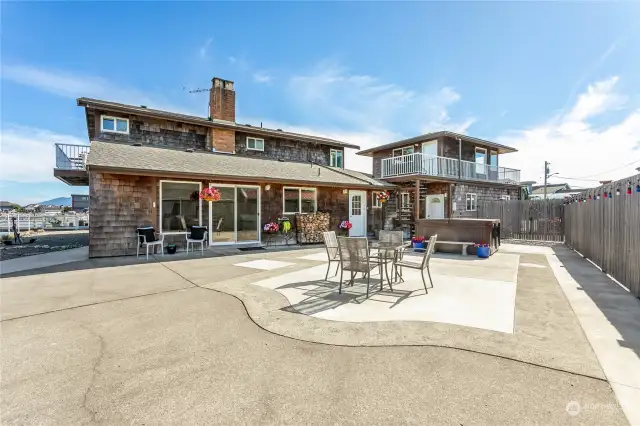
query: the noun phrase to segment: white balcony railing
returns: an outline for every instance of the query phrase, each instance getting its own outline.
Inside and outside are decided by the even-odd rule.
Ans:
[[[85,170],[87,157],[89,150],[89,145],[82,145],[62,144],[56,143],[56,169],[67,170]]]
[[[381,168],[381,178],[397,177],[413,175],[418,175],[440,177],[453,179],[472,180],[476,180],[500,183],[511,183],[518,184],[520,181],[520,171],[518,170],[463,161],[453,158],[440,157],[419,153],[405,155],[382,159]]]

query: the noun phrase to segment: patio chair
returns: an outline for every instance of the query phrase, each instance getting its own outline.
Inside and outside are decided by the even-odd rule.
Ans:
[[[400,277],[402,277],[402,268],[406,268],[420,270],[423,283],[426,294],[428,292],[424,275],[424,270],[426,269],[428,274],[431,285],[431,288],[433,288],[433,283],[429,268],[429,264],[431,256],[434,251],[435,246],[437,238],[437,235],[434,235],[429,238],[428,247],[424,251],[423,257],[421,263],[411,262],[404,260],[400,258],[394,261],[394,265],[399,271]]]
[[[338,244],[335,231],[330,231],[326,232],[323,232],[323,237],[327,254],[328,260],[328,265],[327,272],[325,278],[325,282],[328,278],[328,274],[331,267],[331,262],[337,262],[336,272],[335,272],[334,276],[336,276],[340,265],[340,261]]]
[[[137,257],[139,257],[139,251],[140,247],[146,247],[146,257],[148,261],[149,255],[149,248],[159,246],[161,251],[161,254],[164,255],[164,249],[163,245],[164,241],[164,234],[160,234],[159,240],[153,227],[142,227],[137,229],[137,238],[138,242],[137,247]]]
[[[362,273],[366,275],[367,281],[366,297],[369,297],[370,276],[370,272],[377,267],[379,268],[380,281],[381,287],[383,283],[382,263],[369,255],[368,239],[365,237],[337,237],[341,272],[339,289],[339,293],[341,293],[344,271],[348,271],[351,273],[350,282],[352,286],[356,273]]]
[[[190,234],[186,234],[186,242],[187,240],[186,251],[188,254],[189,250],[189,245],[192,245],[198,242],[201,246],[201,253],[204,254],[204,245],[207,238],[207,234],[208,234],[206,226],[192,226]]]
[[[403,231],[393,231],[381,230],[379,233],[379,239],[378,237],[379,242],[386,243],[391,243],[396,244],[400,247],[403,243]],[[393,260],[395,263],[395,260],[401,260],[403,255],[403,250],[400,250],[397,254],[398,258]],[[397,273],[395,266],[392,266],[392,275],[395,277]]]

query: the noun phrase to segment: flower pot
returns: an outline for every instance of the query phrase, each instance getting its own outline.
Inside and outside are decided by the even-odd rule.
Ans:
[[[490,254],[490,247],[477,247],[477,257],[480,258],[489,258]]]
[[[413,242],[413,247],[415,251],[424,251],[425,247],[425,242]]]
[[[175,244],[171,244],[167,246],[167,253],[170,254],[175,254],[177,249],[177,246]]]

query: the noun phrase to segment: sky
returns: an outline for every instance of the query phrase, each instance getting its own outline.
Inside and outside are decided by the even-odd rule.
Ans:
[[[1,2],[0,199],[24,204],[87,191],[86,187],[69,187],[53,177],[55,143],[89,144],[84,113],[74,99],[84,96],[208,117],[208,93],[188,93],[195,88],[209,88],[213,76],[235,81],[237,121],[336,138],[366,148],[433,131],[450,130],[516,147],[519,152],[501,156],[499,165],[522,170],[522,180],[543,181],[544,160],[551,162],[552,182],[567,182],[576,187],[596,186],[598,180],[630,177],[640,165],[640,25],[640,2],[537,2],[447,3],[357,2],[240,2],[220,3],[190,2]],[[371,160],[347,150],[345,167],[370,172]]]

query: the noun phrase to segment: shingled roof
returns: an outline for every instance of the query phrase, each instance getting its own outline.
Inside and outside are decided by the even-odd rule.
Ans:
[[[342,141],[324,137],[293,132],[285,131],[281,129],[272,129],[246,124],[242,124],[224,120],[213,119],[149,108],[145,106],[137,106],[108,101],[82,97],[77,99],[77,104],[86,108],[103,109],[110,111],[132,114],[144,117],[150,117],[176,121],[208,127],[228,129],[258,135],[316,143],[339,147],[355,149],[360,149],[360,146]]]
[[[307,163],[273,160],[199,151],[193,152],[145,146],[136,146],[110,142],[92,141],[87,161],[88,170],[103,169],[147,175],[177,174],[205,178],[243,181],[309,184],[321,186],[330,186],[368,188],[392,188],[392,184],[374,179],[364,173]]]

